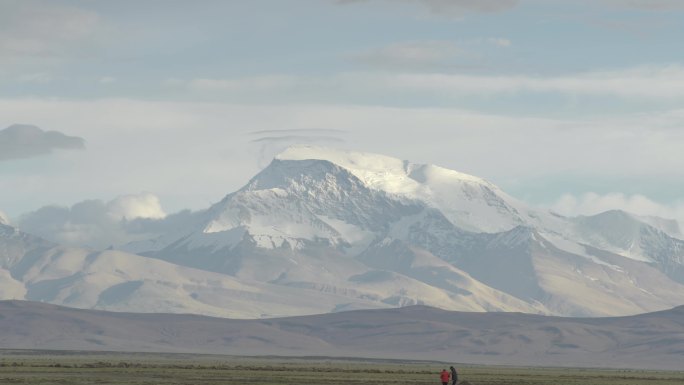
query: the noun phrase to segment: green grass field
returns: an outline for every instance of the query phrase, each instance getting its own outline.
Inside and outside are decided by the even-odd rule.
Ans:
[[[446,365],[438,363],[328,359],[257,358],[205,355],[185,355],[126,353],[87,353],[4,351],[0,353],[0,384],[140,384],[151,385],[158,384],[173,385],[186,384],[199,385],[203,384],[326,385],[351,384],[439,384],[439,371]],[[459,370],[462,383],[475,385],[498,384],[540,385],[545,384],[564,384],[600,385],[604,384],[629,385],[684,384],[684,372],[674,372],[631,370],[568,369],[550,368],[520,368],[493,366],[456,365]]]

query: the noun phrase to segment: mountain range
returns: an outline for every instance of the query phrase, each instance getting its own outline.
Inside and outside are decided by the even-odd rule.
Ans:
[[[486,312],[506,311],[571,316],[610,316],[635,314],[672,308],[684,303],[684,243],[678,223],[658,218],[641,217],[617,210],[592,216],[566,217],[527,205],[481,178],[432,165],[421,165],[381,155],[297,145],[282,153],[240,189],[206,209],[192,213],[159,236],[101,251],[61,246],[26,233],[6,223],[0,223],[0,298],[25,299],[75,307],[122,311],[191,313],[238,318],[256,318],[336,312],[347,310],[425,305],[450,310]]]
[[[567,318],[515,313],[483,313],[451,312],[424,306],[411,306],[395,309],[377,309],[284,318],[241,320],[217,318],[195,315],[130,313],[75,309],[26,301],[0,301],[0,346],[7,349],[198,353],[237,355],[359,357],[525,366],[585,367],[680,370],[684,351],[684,307],[634,316],[599,318]]]

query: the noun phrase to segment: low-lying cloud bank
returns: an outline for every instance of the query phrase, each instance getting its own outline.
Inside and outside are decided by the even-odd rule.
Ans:
[[[140,239],[146,239],[165,229],[158,222],[166,219],[167,215],[162,208],[158,197],[150,193],[143,193],[135,195],[124,195],[107,202],[99,200],[87,200],[77,203],[70,207],[56,206],[46,206],[17,218],[16,225],[23,230],[61,244],[76,246],[86,246],[100,249],[123,244]],[[179,214],[167,217],[176,218]]]
[[[132,242],[150,239],[177,229],[196,219],[199,212],[185,210],[172,214],[165,213],[157,196],[150,193],[143,193],[132,195],[124,195],[107,202],[99,200],[87,200],[77,203],[70,207],[56,206],[46,206],[19,217],[14,224],[23,230],[60,244],[75,246],[83,246],[102,249],[112,246],[117,247]],[[610,210],[622,210],[643,217],[647,223],[658,223],[660,228],[668,228],[670,235],[682,238],[681,224],[684,224],[684,201],[670,204],[660,203],[641,195],[628,195],[620,193],[613,193],[602,195],[590,192],[581,195],[565,194],[547,208],[565,216],[595,215]],[[9,224],[9,218],[0,211],[0,223]]]
[[[550,208],[554,211],[565,216],[592,215],[611,210],[621,210],[641,216],[654,217],[677,220],[680,226],[684,223],[684,202],[681,201],[670,204],[659,203],[639,194],[629,195],[621,193],[611,193],[602,195],[592,192],[579,195],[566,194],[560,197]]]
[[[436,95],[442,98],[485,97],[507,97],[511,95],[532,95],[543,94],[579,97],[604,97],[624,99],[659,100],[667,101],[684,96],[684,66],[676,64],[647,65],[542,76],[524,73],[516,74],[483,75],[453,72],[433,72],[435,64],[450,64],[449,60],[459,59],[455,52],[448,54],[445,47],[428,47],[424,41],[419,47],[406,43],[383,48],[375,52],[360,52],[353,60],[382,67],[383,72],[365,71],[348,72],[327,76],[306,76],[275,74],[242,77],[177,79],[167,85],[170,90],[188,90],[204,97],[223,98],[250,97],[268,101],[285,102],[294,98],[301,101],[317,102],[322,100],[329,102],[356,103],[360,100],[371,104],[382,105],[393,104],[388,95],[401,94],[415,98],[423,98]],[[460,64],[468,66],[474,65],[466,61]],[[407,67],[417,71],[406,71]]]

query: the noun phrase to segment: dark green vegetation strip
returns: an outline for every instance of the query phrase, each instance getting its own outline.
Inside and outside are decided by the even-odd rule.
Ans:
[[[401,363],[397,362],[274,358],[265,359],[212,356],[134,354],[115,353],[109,354],[28,354],[15,352],[0,354],[0,384],[68,384],[72,385],[91,384],[189,385],[212,384],[319,385],[366,384],[370,385],[439,384],[439,371],[446,365],[423,363]],[[458,365],[463,384],[482,385],[537,385],[546,384],[569,385],[644,385],[684,385],[684,372],[670,372],[623,370],[489,367]]]

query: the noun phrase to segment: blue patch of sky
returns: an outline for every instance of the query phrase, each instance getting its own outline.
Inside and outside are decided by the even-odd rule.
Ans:
[[[681,201],[684,188],[684,180],[677,176],[657,174],[646,176],[584,175],[568,173],[562,173],[557,175],[546,175],[536,178],[527,178],[523,180],[492,180],[509,193],[519,199],[537,204],[553,204],[561,195],[568,194],[578,196],[590,192],[602,195],[619,192],[628,196],[633,195],[643,195],[654,201],[669,204]]]

